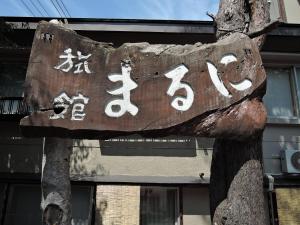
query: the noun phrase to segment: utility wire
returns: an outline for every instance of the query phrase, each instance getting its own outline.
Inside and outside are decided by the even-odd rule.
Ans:
[[[25,7],[32,15],[33,16],[35,17],[35,15],[31,9],[30,10],[30,6],[29,8],[28,5],[22,0],[21,1],[22,3]]]
[[[43,10],[46,14],[49,18],[50,16],[41,3],[40,0],[37,0],[38,3]]]
[[[67,16],[65,12],[62,8],[58,1],[56,0],[55,1],[58,6],[60,10],[64,15],[64,17],[68,17]]]
[[[61,18],[63,17],[60,12],[57,8],[53,1],[54,0],[51,0],[52,5],[54,6],[56,10],[59,14]]]
[[[70,18],[71,16],[71,15],[68,10],[64,3],[63,4],[63,0],[60,0],[60,2],[61,2],[63,7],[67,13]]]
[[[44,15],[40,10],[35,4],[32,0],[29,0],[37,12],[38,11],[41,15],[43,18],[44,16]]]

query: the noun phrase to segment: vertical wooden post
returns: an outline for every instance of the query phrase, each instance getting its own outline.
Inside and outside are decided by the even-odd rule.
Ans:
[[[41,207],[43,211],[43,225],[71,225],[71,191],[69,174],[70,164],[70,155],[72,151],[72,139],[50,138],[45,138],[43,151],[42,172],[41,186],[42,188],[42,200]]]
[[[210,194],[211,213],[214,225],[233,224],[242,225],[248,224],[255,225],[264,225],[266,221],[264,205],[263,184],[262,153],[262,132],[258,132],[251,137],[242,138],[238,140],[221,138],[215,140],[211,171]],[[215,18],[212,16],[215,21],[217,39],[221,39],[234,33],[239,33],[251,36],[251,33],[264,28],[269,21],[269,9],[267,0],[256,0],[252,1],[246,0],[221,0],[218,13]],[[262,103],[263,92],[259,98],[251,99],[250,102],[256,102],[261,107],[256,109],[258,117],[266,117],[266,111]],[[261,48],[266,35],[261,35],[253,39],[259,48]],[[248,104],[249,110],[251,110],[251,104]]]

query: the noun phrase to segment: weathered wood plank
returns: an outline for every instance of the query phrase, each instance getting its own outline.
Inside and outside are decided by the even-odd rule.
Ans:
[[[21,125],[24,135],[31,136],[108,137],[123,132],[136,132],[146,135],[155,133],[160,135],[176,134],[214,136],[232,136],[232,130],[238,129],[234,136],[245,135],[251,135],[253,130],[262,129],[261,121],[263,117],[257,119],[252,115],[246,116],[246,129],[241,130],[237,125],[239,118],[228,118],[228,111],[244,99],[263,95],[264,91],[266,75],[263,69],[259,51],[253,41],[245,35],[235,34],[216,43],[205,45],[200,44],[179,46],[175,45],[151,45],[147,43],[127,43],[116,49],[107,44],[93,41],[57,25],[41,22],[36,31],[27,73],[25,98],[27,102],[34,106],[37,111],[31,115],[22,119]],[[61,113],[54,114],[54,109],[59,101],[66,110]],[[71,59],[73,64],[66,63],[67,51],[75,57]],[[123,79],[126,73],[129,78],[128,82],[123,82],[117,79]],[[224,115],[230,121],[226,123],[221,123]],[[126,83],[124,89],[127,95],[119,89]],[[58,98],[62,93],[66,94],[63,100]],[[178,75],[177,79],[166,77]],[[182,101],[176,101],[177,97],[182,97]],[[248,114],[248,110],[244,110],[244,114]],[[226,132],[228,125],[230,132]],[[236,110],[242,110],[240,106]]]

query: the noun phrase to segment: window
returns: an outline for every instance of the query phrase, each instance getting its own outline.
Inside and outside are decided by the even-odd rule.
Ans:
[[[177,225],[178,218],[178,214],[177,197],[178,196],[176,188],[171,188],[149,187],[141,187],[140,198],[141,203],[140,204],[140,225]]]
[[[15,225],[20,224],[21,221],[23,225],[38,225],[42,224],[42,216],[40,208],[41,196],[41,192],[40,185],[36,184],[26,185],[28,184],[14,184],[10,185],[8,197],[7,201],[6,212],[4,218],[4,225]],[[78,225],[90,225],[91,221],[91,205],[90,201],[92,192],[91,187],[87,186],[72,186],[72,205],[73,223],[71,224]]]
[[[31,225],[29,224],[36,225],[41,224],[41,219],[40,202],[41,196],[40,187],[37,185],[12,185],[9,196],[7,208],[4,225],[18,225],[22,220],[22,224],[27,225]]]
[[[1,82],[0,87],[0,97],[1,95],[0,104],[0,115],[27,115],[30,109],[22,100],[23,93],[24,89],[24,83],[26,75],[27,64],[18,62],[20,63],[0,63],[0,78]]]
[[[3,222],[3,215],[5,204],[5,199],[7,188],[7,184],[3,183],[0,183],[0,225],[2,220]]]
[[[297,68],[295,69],[296,73],[296,88],[298,100],[298,106],[300,106],[300,68]]]
[[[300,69],[288,68],[266,68],[267,76],[267,92],[264,98],[264,101],[270,118],[274,117],[279,118],[294,118],[299,117],[299,93]]]
[[[25,81],[27,65],[23,63],[0,63],[0,78],[1,82],[0,89],[0,96],[9,97],[21,97],[23,93],[24,87],[24,81]]]

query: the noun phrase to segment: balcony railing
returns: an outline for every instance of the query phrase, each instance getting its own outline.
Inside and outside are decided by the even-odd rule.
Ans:
[[[0,100],[0,115],[1,117],[6,116],[13,116],[22,117],[30,114],[31,110],[29,106],[24,102],[22,97],[1,97]]]

